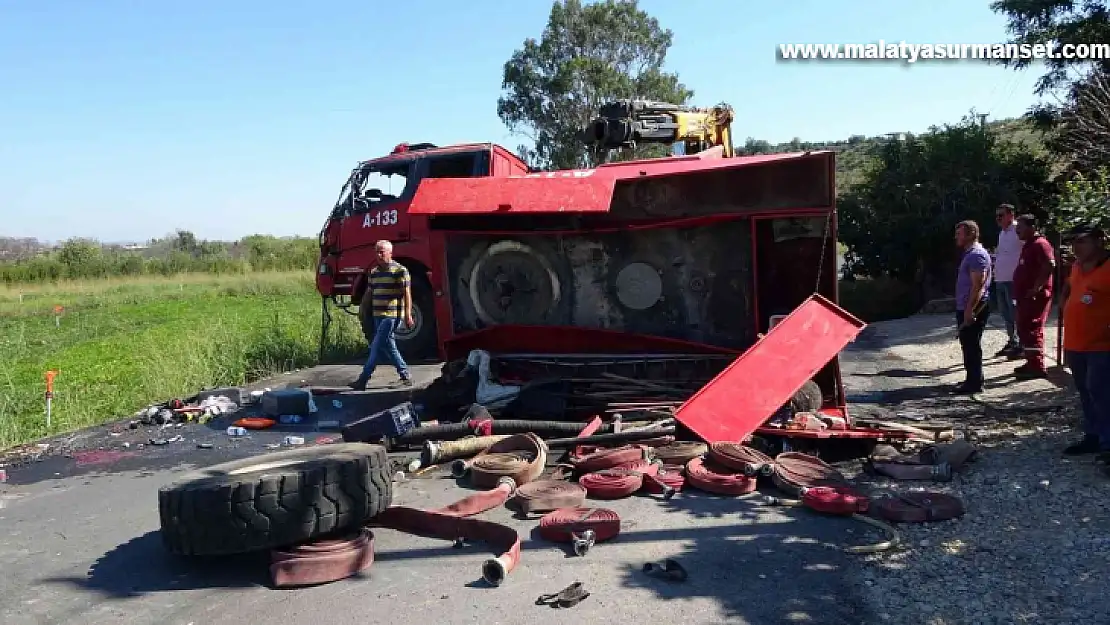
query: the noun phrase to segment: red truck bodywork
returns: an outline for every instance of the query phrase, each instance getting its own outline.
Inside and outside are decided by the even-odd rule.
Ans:
[[[367,164],[440,156],[451,151],[486,150],[493,166],[483,175],[446,177],[424,176],[389,207],[399,213],[382,228],[376,213],[350,214],[337,209],[321,237],[322,253],[318,284],[323,295],[360,295],[362,275],[373,259],[373,241],[382,238],[394,241],[394,256],[417,274],[426,274],[434,313],[438,356],[447,359],[464,358],[472,348],[496,353],[575,354],[741,354],[771,327],[773,316],[788,314],[816,293],[835,304],[838,298],[835,202],[835,157],[831,151],[721,158],[719,149],[694,155],[609,164],[588,170],[534,172],[498,145],[480,144],[390,156]],[[834,356],[814,377],[823,390],[827,410],[847,415],[838,359]],[[521,284],[543,284],[522,296]]]

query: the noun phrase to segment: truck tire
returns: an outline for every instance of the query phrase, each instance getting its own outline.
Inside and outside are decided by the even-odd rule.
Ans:
[[[790,405],[793,412],[811,412],[815,413],[819,411],[823,403],[823,394],[819,386],[813,379],[809,380],[795,393],[790,401]]]
[[[392,484],[387,453],[382,446],[358,443],[338,443],[272,453],[216,465],[191,472],[159,490],[158,497],[163,544],[169,552],[179,555],[200,556],[230,555],[293,545],[356,528],[386,509],[392,503]]]
[[[412,279],[413,313],[415,328],[411,330],[399,327],[395,333],[395,338],[398,348],[406,362],[436,359],[438,355],[437,343],[438,339],[432,290],[426,278],[413,274]],[[368,345],[373,341],[374,333],[373,317],[369,314],[371,309],[370,294],[369,289],[363,296],[359,309],[360,323]],[[389,364],[388,359],[380,364]]]

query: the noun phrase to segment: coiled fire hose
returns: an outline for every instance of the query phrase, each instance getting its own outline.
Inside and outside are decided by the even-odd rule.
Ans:
[[[579,484],[585,487],[589,496],[598,499],[616,499],[629,496],[642,489],[645,483],[650,482],[668,499],[675,493],[675,489],[655,478],[661,465],[657,463],[650,463],[644,460],[638,460],[611,468],[585,474],[579,478]]]
[[[526,514],[537,512],[547,512],[561,508],[571,508],[581,506],[587,497],[587,489],[580,484],[559,480],[538,480],[522,485],[516,489],[512,502],[519,509]]]
[[[705,443],[686,441],[679,441],[655,448],[654,453],[655,458],[659,459],[666,465],[684,465],[691,460],[695,458],[703,455],[708,451],[708,447]]]
[[[618,448],[598,450],[588,454],[572,458],[571,462],[575,470],[585,473],[590,473],[601,470],[608,469],[636,461],[651,461],[653,452],[647,447],[636,445],[629,445]]]
[[[695,458],[686,463],[686,483],[700,490],[710,493],[735,496],[748,494],[754,492],[757,486],[756,478],[721,466],[701,458]]]
[[[800,498],[802,489],[817,486],[844,486],[848,484],[847,478],[835,468],[814,456],[798,452],[784,452],[775,457],[772,478],[773,483],[781,490]]]
[[[686,479],[684,475],[684,467],[680,465],[669,465],[665,464],[659,468],[654,480],[649,480],[645,479],[642,488],[646,492],[654,494],[662,494],[666,496],[668,492],[664,486],[670,489],[671,494],[681,491],[685,483]]]
[[[517,485],[525,484],[539,478],[545,468],[547,447],[542,439],[531,433],[514,435],[495,443],[486,451],[468,461],[459,460],[452,464],[452,473],[458,477],[468,474],[472,485],[482,488],[491,488],[496,486],[500,477],[511,477]]]
[[[753,448],[738,443],[726,442],[716,442],[709,446],[708,453],[708,458],[723,467],[737,471],[749,476],[755,476],[759,475],[770,476],[774,468],[774,460],[769,456]]]
[[[573,543],[575,555],[585,556],[594,544],[616,537],[620,531],[620,519],[616,512],[603,508],[574,507],[557,509],[545,515],[540,519],[538,531],[541,537],[552,542],[568,542]]]

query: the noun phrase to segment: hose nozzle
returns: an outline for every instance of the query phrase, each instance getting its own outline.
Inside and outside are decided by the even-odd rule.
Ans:
[[[500,586],[504,581],[508,574],[508,569],[500,558],[492,558],[483,562],[482,571],[483,579],[488,583],[494,586]]]
[[[572,534],[574,551],[577,556],[585,556],[596,541],[596,533],[592,530],[585,530],[580,534],[576,533]]]

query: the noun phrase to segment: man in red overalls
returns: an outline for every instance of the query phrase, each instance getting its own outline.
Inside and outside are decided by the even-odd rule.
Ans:
[[[1055,260],[1053,247],[1038,231],[1035,217],[1027,214],[1017,217],[1017,235],[1024,243],[1013,279],[1013,290],[1017,305],[1017,329],[1026,362],[1015,370],[1016,379],[1023,380],[1047,377],[1047,369],[1044,356],[1044,326],[1051,306]]]

